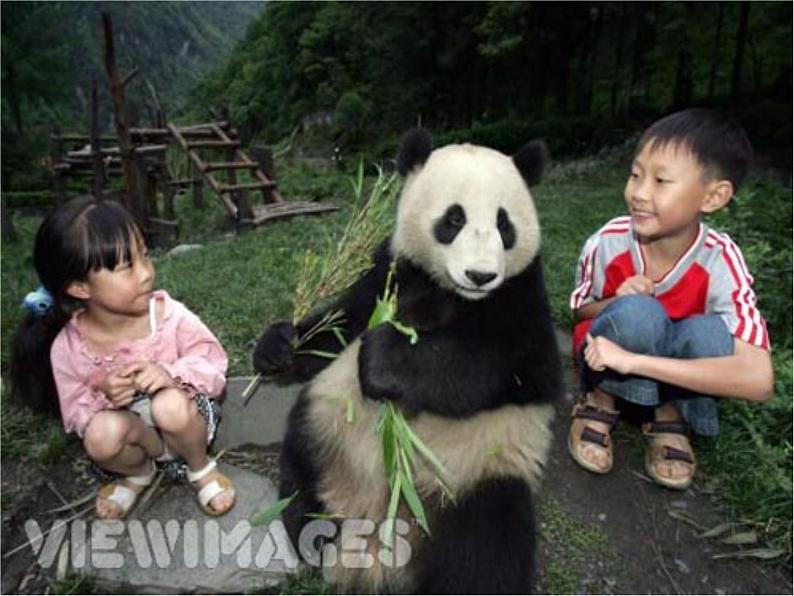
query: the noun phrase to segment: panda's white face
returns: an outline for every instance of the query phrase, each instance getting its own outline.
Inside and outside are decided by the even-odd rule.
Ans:
[[[524,270],[536,256],[540,245],[540,230],[532,197],[522,177],[510,157],[491,149],[466,144],[447,146],[433,151],[423,166],[419,166],[408,175],[399,201],[396,228],[392,243],[394,254],[407,258],[432,276],[438,284],[469,300],[480,300],[502,285],[504,281]]]

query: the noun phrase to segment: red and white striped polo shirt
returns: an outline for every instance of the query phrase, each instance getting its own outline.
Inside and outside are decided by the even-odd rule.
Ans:
[[[727,234],[719,234],[701,222],[698,235],[693,243],[664,277],[654,282],[655,295],[673,321],[700,314],[716,314],[721,316],[732,335],[748,343],[769,350],[770,342],[765,321],[756,305],[756,297],[752,289],[753,279],[748,270],[740,250]],[[623,216],[611,220],[587,240],[578,262],[575,287],[570,300],[571,309],[575,310],[592,302],[612,297],[626,278],[636,275],[645,275],[646,266],[639,244],[633,232],[630,216]],[[584,320],[575,325],[574,332],[574,354],[578,353],[592,320]]]

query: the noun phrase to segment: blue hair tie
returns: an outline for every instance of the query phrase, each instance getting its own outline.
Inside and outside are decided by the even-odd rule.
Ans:
[[[51,294],[42,284],[36,290],[27,294],[24,299],[23,305],[31,314],[39,316],[44,316],[50,312],[54,306],[54,300]]]

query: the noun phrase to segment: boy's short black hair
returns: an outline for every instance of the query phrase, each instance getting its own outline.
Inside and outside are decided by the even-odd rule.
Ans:
[[[637,152],[640,152],[650,141],[652,149],[662,147],[668,144],[680,145],[690,150],[712,180],[729,180],[733,185],[735,192],[747,174],[753,158],[753,150],[745,131],[735,119],[715,111],[697,108],[693,108],[673,113],[653,123],[643,134],[638,144]]]

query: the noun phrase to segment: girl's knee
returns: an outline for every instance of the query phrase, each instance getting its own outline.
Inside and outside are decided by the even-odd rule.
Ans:
[[[100,462],[111,460],[120,453],[128,442],[128,437],[131,427],[131,422],[122,412],[110,411],[101,411],[94,415],[85,430],[83,441],[84,448],[92,460]]]
[[[195,401],[184,391],[178,388],[170,388],[159,391],[152,399],[152,415],[155,425],[166,432],[179,432],[186,428],[193,418],[199,415]]]

